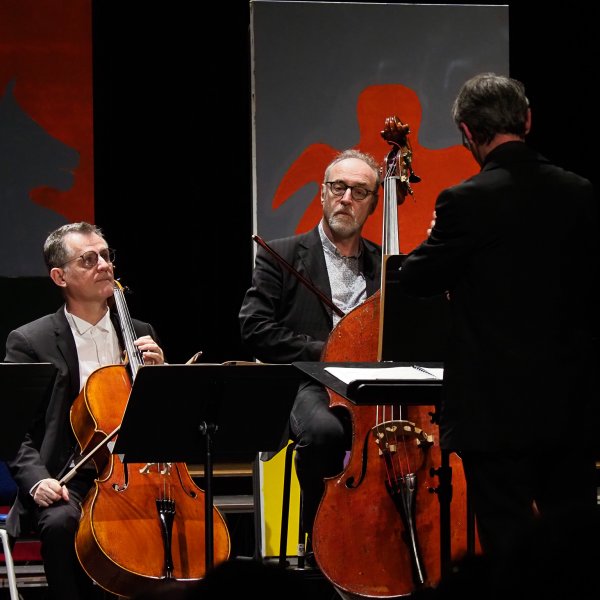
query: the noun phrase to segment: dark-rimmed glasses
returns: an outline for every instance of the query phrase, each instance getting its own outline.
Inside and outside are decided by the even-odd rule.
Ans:
[[[352,199],[359,202],[365,200],[370,195],[376,193],[361,186],[350,186],[342,181],[327,181],[326,183],[329,187],[330,190],[333,195],[338,197],[344,195],[347,189],[351,189],[351,195]]]
[[[85,269],[90,269],[95,267],[98,263],[100,256],[106,263],[113,263],[115,259],[115,249],[107,248],[97,252],[93,250],[87,251],[80,255],[67,261],[58,267],[62,268],[66,265],[77,260],[81,260],[82,264]]]

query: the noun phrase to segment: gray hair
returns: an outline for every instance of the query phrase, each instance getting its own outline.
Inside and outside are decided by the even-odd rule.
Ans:
[[[336,155],[330,164],[326,168],[324,176],[324,183],[330,179],[330,172],[333,166],[343,160],[350,159],[352,158],[361,160],[367,164],[374,172],[376,176],[375,191],[374,195],[376,196],[381,182],[381,165],[371,154],[365,153],[355,149],[347,149]]]
[[[91,234],[95,234],[104,239],[104,236],[100,228],[95,225],[85,222],[78,222],[66,224],[51,232],[46,239],[43,249],[43,255],[48,271],[55,267],[63,265],[71,258],[65,245],[64,240],[67,235],[72,233]]]
[[[511,78],[490,73],[483,73],[473,77],[463,84],[452,106],[452,116],[456,124],[460,129],[460,123],[466,123],[476,143],[481,144],[487,144],[498,134],[514,134],[524,139],[526,132],[527,113],[529,106],[529,102],[525,94],[525,87],[520,81]]]

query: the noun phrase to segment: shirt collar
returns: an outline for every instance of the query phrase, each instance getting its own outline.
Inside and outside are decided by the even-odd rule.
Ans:
[[[104,332],[109,332],[111,327],[110,310],[107,309],[106,313],[98,323],[94,325],[84,320],[69,312],[65,306],[65,313],[69,321],[79,335],[83,335],[91,329],[95,327]]]
[[[341,255],[337,248],[330,239],[326,235],[323,228],[322,221],[320,221],[318,227],[319,234],[323,245],[325,249],[329,251],[337,257],[346,259],[351,258],[359,258],[362,254],[362,239],[359,245],[359,250],[357,255],[348,257]]]

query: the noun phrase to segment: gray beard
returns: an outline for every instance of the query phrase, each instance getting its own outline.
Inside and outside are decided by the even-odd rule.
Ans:
[[[350,221],[346,215],[340,216],[330,216],[327,220],[330,228],[340,239],[347,239],[355,235],[360,229],[356,221],[352,217]]]

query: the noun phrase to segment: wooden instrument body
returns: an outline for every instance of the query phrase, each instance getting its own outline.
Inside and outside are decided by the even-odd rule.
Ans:
[[[340,590],[357,597],[380,598],[408,596],[418,588],[434,586],[441,578],[442,558],[439,476],[442,458],[434,406],[403,405],[387,406],[357,406],[329,388],[330,408],[342,407],[350,412],[352,424],[352,445],[349,459],[342,473],[325,481],[325,491],[318,509],[313,530],[313,542],[315,557],[323,573]],[[322,362],[380,362],[380,340],[385,289],[382,280],[382,289],[344,316],[330,334],[321,357]],[[409,184],[421,181],[412,170],[412,155],[407,138],[410,129],[395,117],[389,117],[382,135],[395,148],[388,157],[388,173],[384,180],[384,229],[382,237],[383,264],[388,256],[399,254],[397,210],[407,194],[413,194]],[[458,456],[451,454],[449,460],[452,471],[451,534],[451,558],[460,558],[467,550],[467,517],[466,486],[462,464]]]
[[[193,481],[184,463],[125,464],[106,449],[95,460],[100,475],[85,499],[75,543],[77,555],[84,569],[92,579],[109,592],[125,597],[129,597],[165,578],[164,535],[157,503],[166,500],[174,502],[170,548],[173,566],[171,578],[187,580],[203,579],[205,572],[205,494]],[[120,425],[132,386],[125,366],[104,366],[91,374],[72,408],[71,421],[82,449],[90,448]],[[225,520],[217,508],[213,506],[214,540],[214,564],[227,560],[230,552],[230,539]]]

